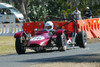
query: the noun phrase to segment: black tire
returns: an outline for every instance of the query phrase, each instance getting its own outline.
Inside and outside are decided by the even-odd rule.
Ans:
[[[42,48],[44,49],[41,49],[41,52],[46,52],[46,48]]]
[[[65,34],[64,33],[60,36],[57,36],[56,41],[56,45],[57,43],[58,50],[63,51],[65,51],[67,48],[67,43]]]
[[[86,48],[87,44],[87,36],[86,32],[82,31],[81,31],[77,34],[76,39],[76,45],[80,47],[81,48]]]
[[[26,48],[25,48],[23,43],[21,43],[21,38],[16,38],[15,49],[16,47],[16,52],[19,54],[25,54]]]
[[[36,49],[34,49],[36,53],[42,52],[41,51],[41,47],[38,45],[37,44],[34,48]]]
[[[38,53],[42,51],[38,48],[40,47],[36,47],[35,52]]]
[[[46,52],[46,49],[38,47],[37,47],[34,49],[36,53],[45,52]]]

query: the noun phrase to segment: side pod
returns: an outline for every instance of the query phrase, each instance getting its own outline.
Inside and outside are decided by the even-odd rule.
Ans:
[[[21,37],[23,34],[23,32],[17,32],[19,33],[15,33],[14,37],[17,38]]]
[[[63,34],[65,30],[58,29],[56,32],[56,35],[59,36]]]

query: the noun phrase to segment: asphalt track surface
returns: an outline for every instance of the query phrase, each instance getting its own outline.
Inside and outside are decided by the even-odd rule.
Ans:
[[[28,67],[35,64],[45,63],[54,62],[59,62],[63,60],[66,60],[62,62],[84,62],[82,61],[88,62],[94,60],[92,61],[97,60],[97,62],[100,62],[100,59],[88,59],[89,60],[85,61],[86,59],[79,59],[78,57],[91,56],[95,55],[94,56],[98,53],[100,54],[100,43],[92,43],[94,44],[90,44],[86,47],[88,48],[82,49],[84,48],[78,48],[76,47],[69,50],[67,50],[63,52],[58,51],[56,50],[52,50],[40,53],[31,52],[27,52],[27,53],[22,55],[14,54],[4,56],[0,56],[0,67]],[[80,60],[75,60],[78,59]]]

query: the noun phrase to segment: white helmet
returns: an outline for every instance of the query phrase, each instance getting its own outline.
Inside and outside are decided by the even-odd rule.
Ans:
[[[89,9],[89,7],[86,7],[86,9]]]
[[[45,29],[49,31],[53,29],[53,25],[54,26],[52,21],[47,21],[45,24]]]

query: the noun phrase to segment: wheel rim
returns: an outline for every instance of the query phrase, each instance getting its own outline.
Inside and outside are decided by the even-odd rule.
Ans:
[[[22,36],[21,39],[21,44],[22,44],[21,48],[25,50],[27,49],[25,48],[26,42],[24,36]],[[24,38],[24,42],[23,40]]]
[[[84,37],[84,44],[86,47],[87,43],[87,36],[85,32]]]
[[[63,33],[62,39],[63,45],[62,45],[65,50],[67,47],[66,37]]]
[[[64,47],[66,44],[66,38],[64,36],[63,39]]]

